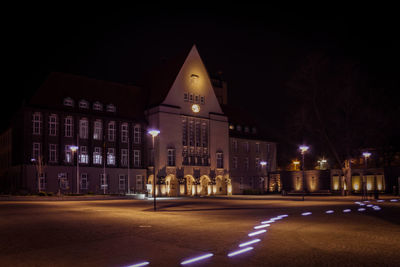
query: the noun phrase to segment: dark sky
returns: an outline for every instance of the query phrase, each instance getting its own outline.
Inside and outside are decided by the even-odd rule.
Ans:
[[[392,6],[302,6],[289,6],[283,7],[226,4],[217,6],[200,2],[190,5],[183,4],[184,8],[161,6],[100,6],[52,5],[12,6],[4,10],[7,15],[3,24],[3,65],[7,71],[3,73],[7,86],[2,89],[8,97],[2,113],[5,117],[21,103],[21,99],[35,90],[52,70],[78,74],[105,80],[135,84],[143,72],[160,62],[162,58],[168,58],[196,44],[210,74],[221,70],[228,83],[230,103],[251,110],[267,123],[274,125],[279,133],[280,122],[285,115],[285,83],[309,53],[319,50],[358,61],[369,77],[371,84],[387,85],[394,91],[399,86],[399,38],[397,9]]]

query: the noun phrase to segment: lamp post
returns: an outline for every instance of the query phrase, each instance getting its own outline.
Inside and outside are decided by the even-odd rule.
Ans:
[[[154,211],[156,211],[156,183],[157,185],[156,173],[155,168],[156,170],[155,157],[155,148],[154,141],[155,137],[157,137],[160,132],[159,130],[155,129],[151,129],[147,132],[152,136],[152,140],[153,158],[153,191],[154,207]]]
[[[33,158],[32,157],[31,162],[36,165],[35,168],[36,166],[37,173],[37,177],[38,189],[38,193],[40,193],[40,188],[41,190],[40,183],[40,174],[41,176],[39,164],[37,159]]]
[[[307,152],[309,148],[309,147],[305,145],[301,145],[299,148],[301,152],[302,156],[302,166],[303,182],[303,194],[302,199],[304,202],[304,196],[306,191],[305,174],[305,159],[304,161],[305,156],[304,156],[306,151]]]
[[[365,169],[363,177],[363,193],[362,200],[367,200],[368,196],[367,198],[366,181],[366,176],[367,166],[367,162],[368,158],[372,155],[371,154],[370,152],[363,152],[364,159],[365,163]]]
[[[76,178],[77,194],[79,194],[79,179],[80,181],[79,176],[79,160],[77,156],[77,161],[76,174]],[[74,153],[78,151],[79,147],[77,146],[70,146],[69,148],[72,152],[72,161],[74,158]],[[76,155],[78,154],[77,152]]]
[[[267,162],[265,161],[261,161],[260,164],[262,168],[266,166],[267,164]],[[270,174],[266,173],[268,179],[267,184],[267,192],[269,192],[269,176],[268,175]],[[265,182],[265,177],[264,179],[264,184]]]

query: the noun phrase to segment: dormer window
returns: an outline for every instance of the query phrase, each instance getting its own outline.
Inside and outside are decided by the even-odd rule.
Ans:
[[[107,109],[106,107],[107,112],[116,112],[116,107],[112,104],[107,105]]]
[[[184,92],[184,100],[185,102],[189,101],[188,93],[186,92]]]
[[[243,128],[239,125],[237,125],[236,128],[237,131],[241,131],[242,129]]]
[[[206,97],[202,96],[200,98],[200,103],[204,105],[205,103],[205,98]]]
[[[63,102],[64,106],[74,107],[72,106],[74,106],[74,102],[72,98],[68,97],[66,98],[65,98]]]
[[[85,100],[80,100],[79,103],[79,108],[84,109],[88,109],[89,107],[89,102]]]
[[[93,110],[102,111],[103,109],[103,105],[99,102],[97,101],[93,103]]]
[[[244,131],[245,133],[249,133],[249,127],[246,126],[244,129]]]

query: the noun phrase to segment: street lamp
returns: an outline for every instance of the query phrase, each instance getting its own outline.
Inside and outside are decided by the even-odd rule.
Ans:
[[[79,160],[77,156],[77,165],[76,172],[77,170],[76,174],[77,190],[77,194],[79,194],[79,179],[80,181],[79,176]],[[78,151],[79,147],[77,146],[69,146],[69,148],[72,152],[73,156],[72,154],[72,161],[74,158],[74,153]]]
[[[370,152],[363,152],[362,154],[364,157],[365,165],[365,169],[363,177],[363,193],[362,200],[367,200],[367,196],[366,183],[366,176],[367,166],[367,162],[368,158],[372,155],[371,154]]]
[[[155,129],[149,129],[148,132],[152,137],[152,141],[153,157],[153,191],[154,207],[154,211],[156,211],[156,183],[157,185],[156,177],[156,173],[155,168],[156,170],[155,157],[155,148],[154,141],[155,137],[157,137],[160,132],[159,130]]]
[[[299,148],[301,152],[302,156],[302,165],[303,181],[303,194],[302,198],[303,198],[302,200],[304,201],[304,196],[306,189],[305,176],[305,172],[304,168],[305,170],[304,158],[305,152],[307,152],[309,148],[309,147],[305,145],[301,145]]]

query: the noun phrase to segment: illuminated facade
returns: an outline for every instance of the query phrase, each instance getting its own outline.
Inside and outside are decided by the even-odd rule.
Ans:
[[[117,84],[68,74],[52,73],[36,93],[16,115],[10,128],[0,136],[4,145],[0,150],[2,161],[0,172],[4,186],[9,191],[78,193],[108,193],[123,194],[129,192],[148,192],[153,195],[154,181],[157,180],[156,193],[163,196],[228,195],[252,188],[262,191],[268,187],[266,171],[276,169],[276,145],[272,142],[266,142],[254,126],[243,122],[237,123],[227,106],[227,84],[220,79],[211,79],[195,46],[189,52],[169,65],[162,65],[159,70],[151,73],[140,87]],[[248,149],[233,150],[235,142],[248,144]],[[152,137],[147,131],[152,128],[160,131],[158,136]],[[244,130],[229,128],[233,123]],[[268,165],[260,166],[261,161],[268,161]],[[241,161],[235,163],[235,157]]]

